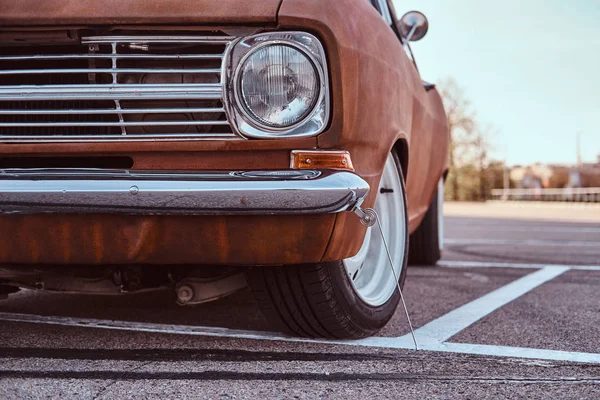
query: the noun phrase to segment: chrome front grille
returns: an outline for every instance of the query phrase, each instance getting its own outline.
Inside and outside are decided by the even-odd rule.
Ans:
[[[216,36],[116,36],[112,37],[85,37],[75,44],[64,44],[10,47],[0,47],[0,142],[58,142],[91,141],[168,140],[237,139],[227,119],[223,104],[224,82],[223,70],[225,59],[233,38]]]

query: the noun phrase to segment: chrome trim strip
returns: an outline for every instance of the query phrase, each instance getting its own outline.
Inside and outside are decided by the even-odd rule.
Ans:
[[[9,169],[0,171],[0,214],[27,213],[96,213],[181,215],[262,214],[307,214],[334,213],[351,210],[362,202],[368,193],[369,185],[356,174],[345,171],[323,170],[309,170],[202,172],[181,171],[175,172],[158,171],[78,170],[60,170],[42,169],[38,170]]]
[[[48,136],[48,138],[43,140],[43,143],[61,143],[84,142],[125,142],[130,141],[143,142],[166,141],[199,141],[222,140],[239,140],[239,136],[233,133],[212,133],[206,134],[202,133],[194,134],[175,134],[164,133],[160,134],[140,134],[118,135],[58,135]],[[25,135],[21,136],[18,135],[0,136],[0,142],[4,141],[14,143],[40,143],[40,136]]]
[[[220,84],[204,84],[198,85],[192,84],[186,85],[176,84],[140,85],[120,84],[118,85],[56,85],[34,86],[0,86],[0,100],[10,100],[14,101],[23,100],[113,100],[135,99],[152,100],[179,99],[201,99],[220,100],[222,96],[222,89]]]
[[[98,36],[96,37],[86,37],[82,39],[82,44],[97,44],[104,43],[108,44],[113,43],[191,43],[214,44],[227,44],[236,39],[235,37],[227,36],[145,36]]]
[[[38,110],[34,109],[12,109],[4,110],[0,109],[0,115],[11,115],[22,114],[26,115],[33,114],[43,115],[68,114],[74,113],[81,114],[137,114],[141,113],[150,114],[186,113],[222,113],[226,110],[222,108],[191,108],[149,108],[127,109],[58,109],[42,109]]]
[[[222,70],[217,68],[213,69],[170,69],[148,68],[75,68],[71,69],[32,69],[10,70],[0,70],[0,75],[14,75],[37,74],[74,74],[97,73],[104,73],[108,74],[115,73],[126,73],[147,74],[151,73],[170,74],[188,74],[197,73],[220,74]]]
[[[66,127],[89,126],[110,127],[114,126],[118,127],[123,126],[192,126],[219,125],[229,125],[228,121],[218,120],[185,120],[183,121],[132,121],[110,122],[39,122],[0,123],[0,127]]]
[[[176,60],[185,59],[221,59],[225,56],[222,52],[217,54],[175,54],[171,55],[163,54],[75,54],[53,55],[39,55],[17,56],[0,56],[0,61],[17,61],[40,60],[82,59],[111,59],[115,58],[120,59],[172,59]]]

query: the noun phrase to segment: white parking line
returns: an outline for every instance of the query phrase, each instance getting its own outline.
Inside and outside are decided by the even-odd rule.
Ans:
[[[501,206],[509,208],[524,208],[526,209],[532,207],[550,209],[574,209],[583,208],[600,209],[600,203],[584,202],[559,202],[537,201],[512,201],[492,200],[488,200],[485,204],[492,206]]]
[[[491,229],[495,232],[532,232],[555,233],[600,233],[600,228],[571,227],[557,226],[529,226],[525,227],[523,226],[499,225],[495,224],[483,225],[481,224],[475,225],[468,223],[453,223],[452,226],[453,230],[457,231],[468,230],[481,231],[484,229]],[[462,217],[461,220],[465,220]]]
[[[93,328],[126,331],[213,337],[243,339],[307,343],[314,343],[395,349],[414,349],[412,340],[408,335],[400,337],[374,337],[353,341],[315,340],[283,336],[276,333],[257,331],[249,331],[212,327],[177,325],[145,323],[78,318],[60,317],[53,317],[0,312],[0,321],[35,323],[75,327]],[[600,354],[511,347],[455,343],[426,341],[420,343],[420,350],[506,357],[600,364]]]
[[[600,248],[600,242],[588,241],[573,241],[551,240],[541,240],[529,239],[523,240],[501,239],[488,239],[474,238],[470,239],[460,238],[445,238],[443,243],[447,244],[468,245],[472,244],[483,245],[510,245],[517,246],[521,245],[538,246],[550,246],[554,247],[558,246],[563,247],[589,247]]]
[[[420,350],[532,359],[538,359],[600,364],[600,354],[488,345],[455,343],[444,342],[446,340],[490,313],[570,269],[568,266],[545,266],[541,270],[519,279],[463,306],[433,321],[417,330]],[[228,338],[306,343],[316,343],[397,349],[413,349],[412,340],[409,334],[399,337],[374,337],[353,341],[318,340],[290,337],[270,332],[240,330],[216,327],[162,324],[64,317],[45,316],[0,312],[0,320],[25,323],[34,323],[126,331]]]
[[[233,329],[218,327],[182,325],[170,324],[148,323],[129,321],[106,320],[85,318],[46,316],[27,314],[0,312],[0,321],[27,323],[33,323],[64,326],[84,328],[92,328],[112,330],[182,335],[227,338],[293,342],[351,345],[355,346],[397,348],[414,349],[412,338],[397,337],[373,337],[360,340],[341,340],[311,339],[287,336],[279,333],[264,331],[253,331]]]
[[[421,340],[443,342],[454,336],[469,326],[501,307],[548,281],[560,275],[569,270],[567,267],[545,267],[545,268],[525,276],[452,311],[416,330],[415,335]]]
[[[574,265],[552,264],[522,263],[492,262],[466,261],[449,261],[441,260],[443,261],[438,261],[437,266],[455,268],[507,268],[530,269],[541,269],[549,266],[562,267],[577,270],[583,270],[600,271],[600,265]]]
[[[496,356],[516,358],[538,359],[584,363],[589,363],[600,364],[600,354],[579,352],[573,352],[554,350],[549,350],[528,348],[474,344],[452,343],[446,342],[439,345],[435,351],[481,355]]]
[[[174,334],[198,336],[251,339],[274,340],[282,340],[287,341],[297,339],[270,332],[238,330],[219,327],[197,326],[168,324],[148,323],[128,321],[108,320],[84,318],[49,316],[26,314],[0,312],[0,320],[14,322],[33,323],[64,326],[86,328],[92,328],[141,332]]]
[[[600,227],[596,228],[584,227],[556,227],[550,226],[528,227],[504,225],[500,226],[496,224],[487,226],[482,226],[482,224],[477,225],[453,223],[452,227],[455,230],[472,230],[481,231],[482,228],[491,229],[495,232],[501,231],[504,232],[532,232],[555,233],[600,233]]]

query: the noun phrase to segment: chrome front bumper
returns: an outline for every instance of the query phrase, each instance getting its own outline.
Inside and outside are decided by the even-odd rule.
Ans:
[[[352,172],[333,170],[307,170],[204,172],[180,171],[175,172],[103,170],[86,169],[60,170],[40,169],[36,170],[6,169],[0,171],[0,214],[26,213],[95,213],[185,215],[252,214],[312,214],[348,211],[361,204],[369,190],[369,185],[361,178]]]

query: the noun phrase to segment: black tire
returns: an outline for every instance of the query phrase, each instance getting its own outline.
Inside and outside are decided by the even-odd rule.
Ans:
[[[438,220],[439,214],[438,200],[439,192],[437,189],[428,210],[420,225],[417,229],[410,237],[408,260],[410,265],[429,265],[433,266],[441,259],[442,252],[439,240],[439,231]]]
[[[274,328],[285,333],[297,336],[320,338],[343,339],[358,339],[373,335],[385,326],[396,310],[400,297],[397,289],[386,302],[379,306],[372,306],[364,302],[355,290],[342,261],[271,267],[256,267],[247,270],[247,280],[264,315]],[[399,280],[402,288],[406,279],[408,242],[408,233],[404,249],[403,263]],[[394,152],[396,164],[399,170],[404,199],[404,206],[406,209],[406,199],[404,181],[398,158]],[[404,222],[407,226],[407,217]]]

